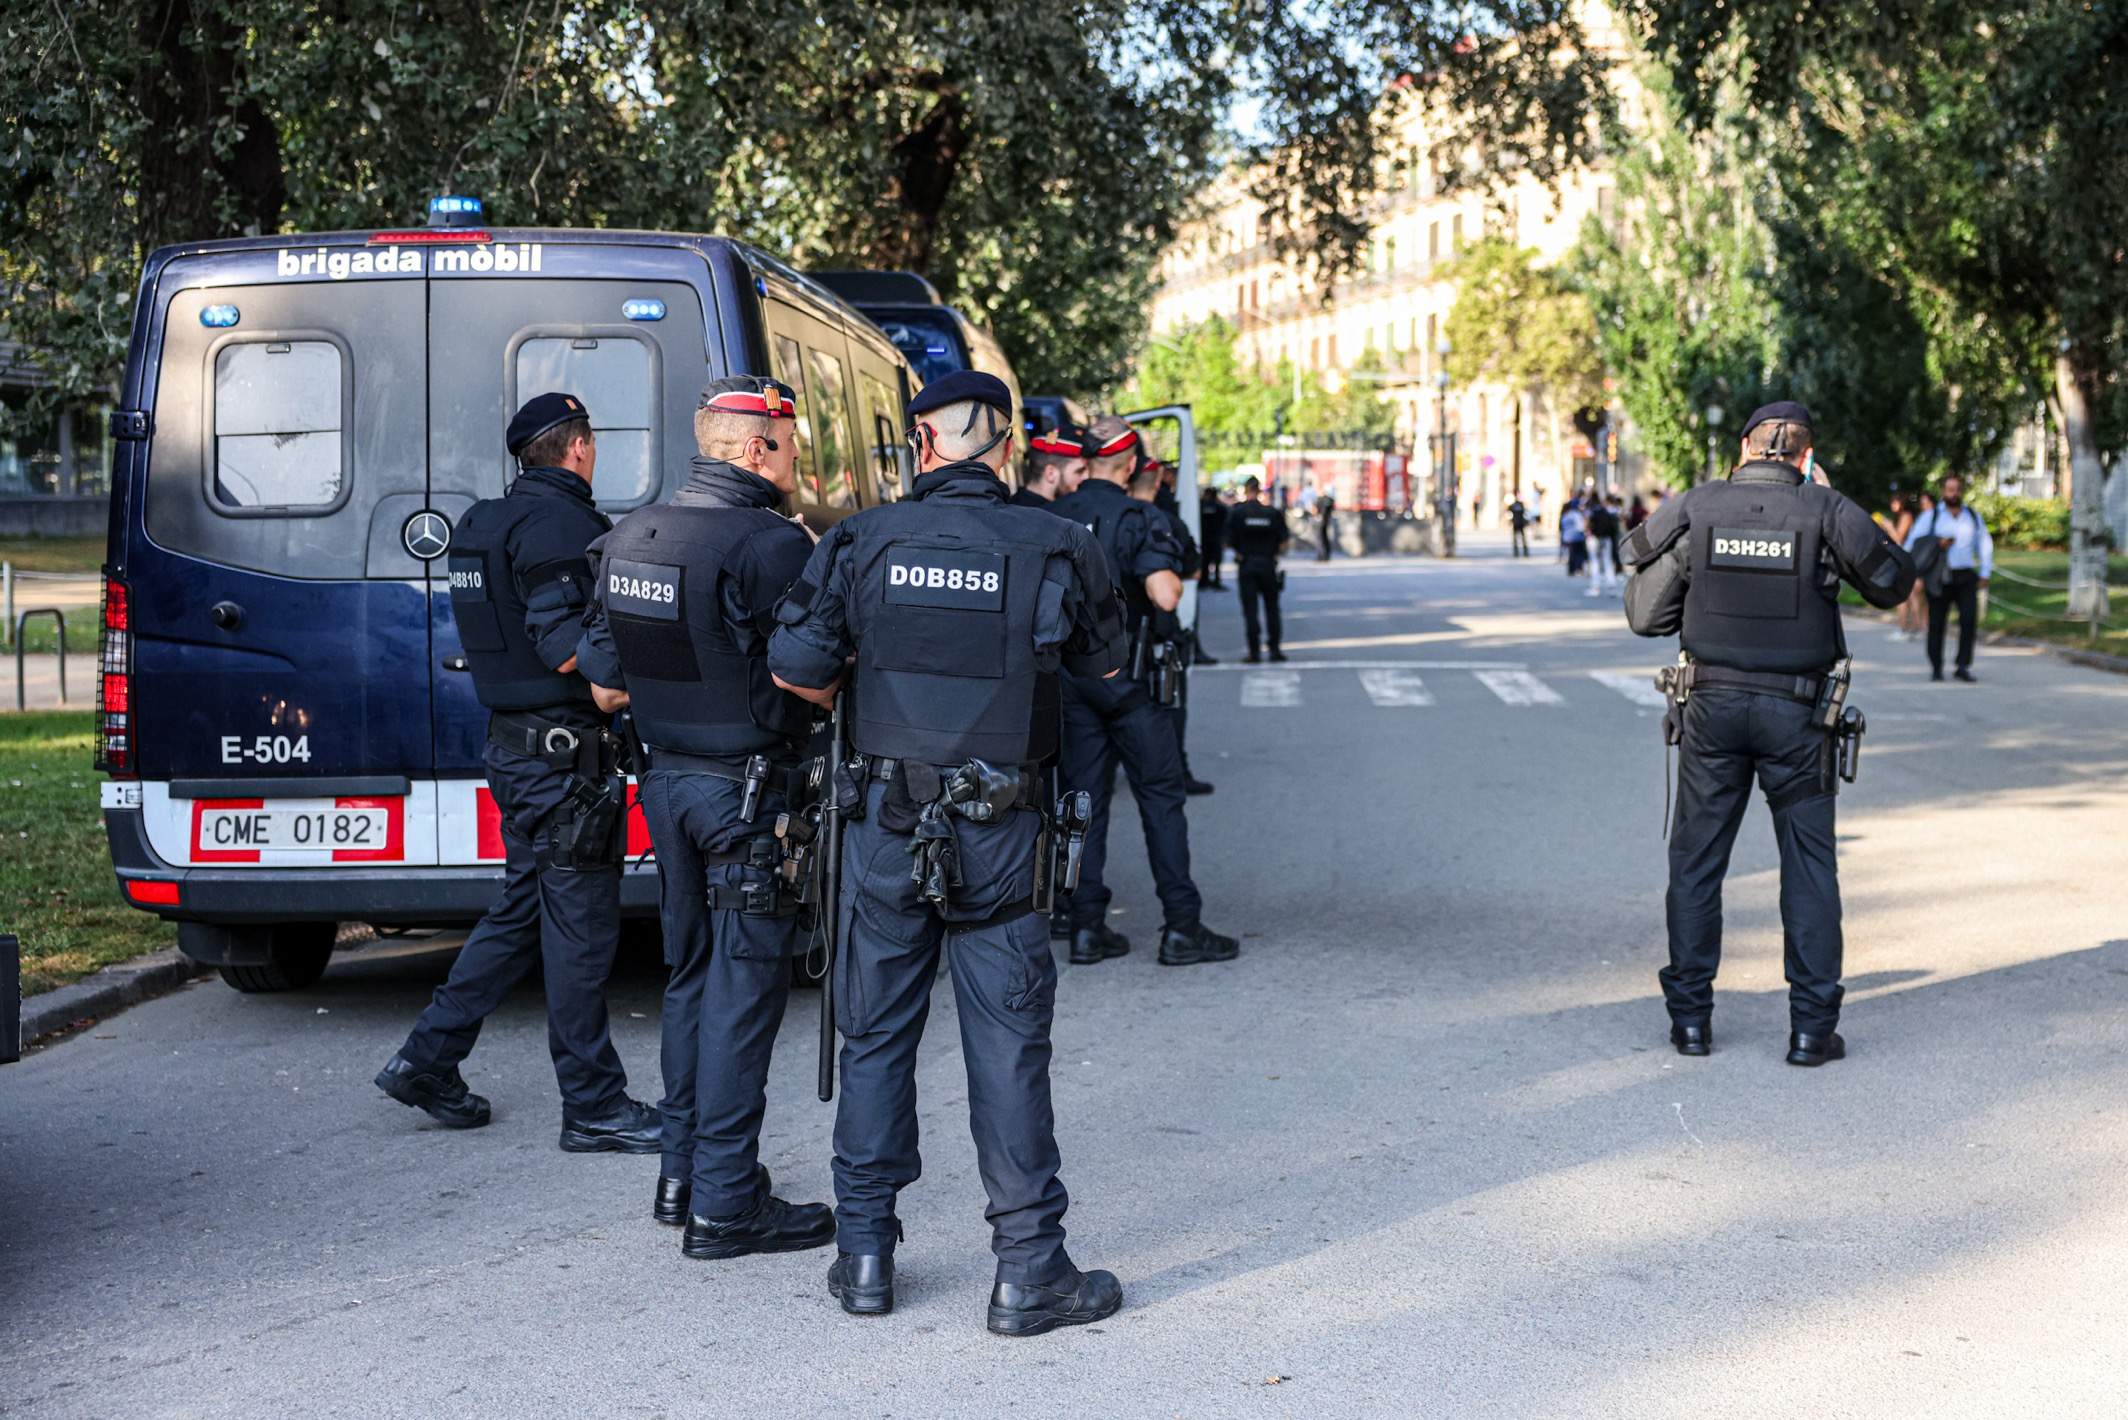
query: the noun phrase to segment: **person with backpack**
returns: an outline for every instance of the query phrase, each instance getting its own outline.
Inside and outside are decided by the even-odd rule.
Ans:
[[[1964,505],[1965,480],[1954,473],[1945,479],[1936,506],[1916,518],[1904,545],[1914,556],[1928,602],[1927,650],[1934,682],[1944,681],[1944,650],[1950,610],[1954,602],[1959,614],[1959,636],[1953,677],[1964,684],[1977,682],[1971,670],[1979,620],[1979,595],[1992,578],[1993,539],[1980,514]]]

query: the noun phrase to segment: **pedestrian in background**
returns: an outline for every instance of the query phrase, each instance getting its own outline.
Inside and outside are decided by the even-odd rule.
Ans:
[[[1586,593],[1588,597],[1598,597],[1617,586],[1619,574],[1616,560],[1619,519],[1614,509],[1600,495],[1590,495],[1586,516],[1586,545],[1588,553],[1590,585]]]
[[[1527,529],[1531,520],[1529,509],[1517,496],[1507,507],[1511,529],[1511,556],[1527,558],[1529,554]]]
[[[1570,500],[1563,508],[1560,521],[1560,543],[1566,563],[1566,574],[1570,577],[1581,576],[1585,571],[1587,559],[1587,515],[1578,496]]]
[[[1316,506],[1319,520],[1317,529],[1318,543],[1318,562],[1327,562],[1331,559],[1334,534],[1335,497],[1329,489],[1323,489],[1318,497]]]
[[[1980,514],[1964,505],[1965,480],[1955,473],[1943,480],[1941,501],[1914,523],[1904,544],[1911,553],[1929,538],[1937,541],[1941,551],[1927,577],[1928,622],[1927,649],[1934,682],[1944,680],[1944,649],[1950,610],[1955,603],[1959,616],[1959,633],[1954,678],[1967,684],[1977,681],[1971,670],[1979,620],[1979,595],[1992,578],[1993,539]]]
[[[1200,515],[1203,565],[1199,588],[1224,590],[1223,567],[1228,507],[1223,489],[1205,488],[1200,492]]]

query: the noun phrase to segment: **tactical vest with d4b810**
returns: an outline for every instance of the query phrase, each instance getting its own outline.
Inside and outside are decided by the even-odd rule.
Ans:
[[[454,621],[479,703],[491,711],[526,712],[591,702],[590,690],[581,677],[557,673],[542,660],[526,629],[528,599],[543,598],[558,607],[581,606],[589,599],[589,569],[582,550],[606,529],[605,521],[588,502],[538,496],[529,489],[513,496],[476,502],[457,523],[446,564]],[[512,567],[512,546],[528,551],[531,565]],[[541,519],[539,527],[520,527]]]
[[[750,537],[768,531],[790,532],[788,521],[769,509],[662,504],[633,512],[606,539],[599,569],[600,592],[639,733],[647,745],[680,753],[723,756],[798,747],[809,732],[811,713],[805,702],[775,687],[765,661],[766,635],[745,627],[737,640],[723,610],[722,585],[736,550]]]
[[[1837,578],[1824,570],[1821,518],[1799,485],[1732,481],[1702,485],[1686,494],[1690,525],[1690,580],[1683,606],[1682,646],[1700,662],[1742,670],[1804,674],[1822,672],[1840,656],[1843,643],[1837,601]]]

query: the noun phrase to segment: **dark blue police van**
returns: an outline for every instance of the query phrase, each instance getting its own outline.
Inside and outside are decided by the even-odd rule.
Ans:
[[[925,278],[913,272],[869,270],[816,270],[810,275],[870,319],[903,354],[920,380],[928,382],[958,370],[975,370],[998,376],[1011,391],[1015,408],[1019,408],[1021,392],[1018,379],[1001,345],[985,330],[945,303],[940,292]]]
[[[447,555],[455,522],[475,500],[501,495],[514,470],[501,441],[509,413],[533,393],[564,389],[585,399],[599,440],[595,498],[614,517],[673,492],[695,452],[691,422],[705,380],[732,373],[772,373],[800,392],[801,509],[814,529],[897,494],[906,480],[905,403],[917,384],[907,361],[875,326],[817,283],[744,244],[704,235],[482,227],[476,199],[441,198],[422,229],[207,241],[156,250],[144,269],[118,413],[98,701],[103,803],[114,867],[129,902],[177,921],[181,948],[245,991],[307,986],[326,966],[340,921],[411,927],[469,924],[489,906],[501,879],[500,821],[481,774],[484,725],[450,611]],[[630,915],[655,915],[655,867],[634,867],[623,884]],[[649,847],[639,814],[631,820],[631,857]]]

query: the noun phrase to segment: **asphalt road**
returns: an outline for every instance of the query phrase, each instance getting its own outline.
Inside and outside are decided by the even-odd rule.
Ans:
[[[2128,1408],[2128,1009],[2128,681],[2031,653],[1984,652],[1979,687],[1927,685],[1918,651],[1859,623],[1856,698],[1872,721],[1861,781],[1842,802],[1850,1059],[1814,1073],[1787,1067],[1774,847],[1757,807],[1736,850],[1712,1059],[1672,1054],[1653,976],[1662,958],[1663,749],[1637,684],[1668,652],[1626,635],[1614,601],[1584,599],[1550,561],[1510,562],[1489,544],[1452,563],[1378,560],[1292,568],[1285,668],[1242,669],[1234,595],[1207,593],[1206,640],[1227,661],[1195,681],[1193,759],[1219,792],[1192,805],[1193,845],[1213,924],[1246,938],[1235,964],[1163,970],[1143,947],[1158,920],[1132,816],[1118,818],[1119,921],[1142,949],[1098,968],[1062,967],[1055,1078],[1075,1258],[1123,1277],[1129,1306],[1101,1327],[1009,1342],[981,1329],[990,1269],[949,985],[942,980],[920,1070],[927,1176],[905,1195],[899,1311],[887,1319],[849,1320],[823,1292],[828,1253],[691,1264],[647,1214],[655,1159],[562,1156],[539,998],[525,991],[489,1027],[466,1072],[497,1107],[490,1129],[452,1135],[379,1096],[369,1084],[447,964],[437,951],[403,943],[348,956],[308,993],[245,998],[210,980],[0,1072],[0,1411],[41,1416],[773,1415],[2112,1416]],[[795,1004],[777,1060],[763,1151],[787,1197],[827,1198],[830,1112],[812,1099],[812,1000]],[[619,1044],[641,1094],[655,1096],[657,979],[638,964],[614,988]]]

